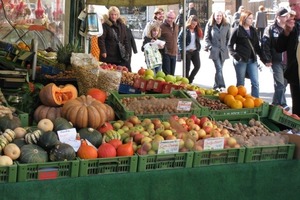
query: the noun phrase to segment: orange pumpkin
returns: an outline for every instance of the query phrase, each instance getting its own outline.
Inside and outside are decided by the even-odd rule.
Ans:
[[[37,123],[42,119],[46,119],[44,118],[50,119],[53,123],[56,118],[61,117],[61,111],[62,107],[54,107],[42,105],[41,105],[35,110],[34,115],[34,119]]]
[[[107,97],[107,93],[104,91],[97,88],[92,88],[87,91],[87,95],[89,95],[99,101],[103,103],[104,103]]]
[[[117,151],[117,156],[132,156],[134,153],[132,141],[127,142],[129,143],[122,144],[118,146]]]
[[[98,157],[98,153],[96,148],[87,144],[86,140],[81,139],[81,144],[77,152],[77,156],[82,159],[94,159]]]
[[[39,97],[42,103],[47,106],[59,106],[64,104],[68,101],[77,98],[78,94],[76,87],[71,84],[67,84],[63,86],[59,86],[59,87],[53,83],[50,83],[48,84],[42,88],[39,94]]]
[[[98,149],[98,158],[103,158],[116,157],[116,150],[114,146],[108,143],[104,143],[100,145]]]
[[[106,108],[105,104],[104,104],[89,96],[81,95],[83,96],[78,97],[75,99],[69,101],[63,105],[62,110],[62,116],[71,122],[75,127],[80,128],[87,128],[87,127],[96,129],[97,128],[102,125],[107,121]]]

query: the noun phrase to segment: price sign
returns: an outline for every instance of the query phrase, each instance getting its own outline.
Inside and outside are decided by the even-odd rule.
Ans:
[[[208,138],[204,140],[204,148],[202,149],[206,150],[210,150],[223,149],[224,147],[224,138],[222,137],[218,137],[216,138]]]
[[[180,111],[190,111],[191,109],[192,102],[190,101],[179,101],[177,106],[177,110]]]
[[[179,149],[179,141],[178,139],[176,140],[165,140],[160,142],[159,145],[158,150],[158,154],[173,153],[178,153]]]
[[[76,137],[77,133],[75,128],[70,128],[72,129],[69,129],[58,131],[57,132],[59,139],[62,143],[66,143],[72,146],[75,151],[77,152],[78,148],[79,149],[81,142],[80,140],[76,140]]]
[[[198,96],[197,92],[195,91],[187,91],[187,92],[192,98],[196,99]]]

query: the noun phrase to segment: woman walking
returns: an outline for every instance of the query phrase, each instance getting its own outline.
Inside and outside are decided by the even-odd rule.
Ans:
[[[207,24],[206,25],[204,37],[205,45],[205,50],[210,52],[209,57],[209,58],[213,60],[215,67],[216,70],[215,75],[215,80],[213,88],[216,90],[222,91],[225,90],[226,86],[223,75],[223,65],[225,60],[229,58],[228,48],[227,47],[230,36],[230,23],[228,23],[224,14],[222,11],[215,11],[211,16]]]
[[[200,42],[199,33],[200,27],[198,19],[195,15],[191,15],[188,19],[186,23],[186,72],[186,76],[189,80],[189,83],[192,83],[194,79],[200,68],[200,59],[199,52],[201,47]],[[179,34],[178,39],[178,48],[182,56],[183,50],[183,29],[182,29]],[[191,62],[193,63],[194,67],[190,74],[190,68]]]
[[[261,49],[259,45],[259,39],[256,31],[254,27],[252,27],[253,19],[253,15],[251,11],[243,11],[240,16],[239,26],[234,29],[230,38],[228,47],[230,54],[234,57],[233,63],[235,68],[237,81],[237,86],[246,84],[245,83],[246,72],[249,77],[251,81],[251,95],[258,98],[259,96],[258,68],[257,55],[261,55]]]

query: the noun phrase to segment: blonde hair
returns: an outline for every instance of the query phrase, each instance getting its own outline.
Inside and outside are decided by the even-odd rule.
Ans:
[[[110,15],[112,13],[116,13],[119,19],[120,17],[120,10],[115,6],[111,6],[108,10],[108,15]]]
[[[158,22],[155,22],[151,23],[148,30],[147,37],[152,38],[153,38],[152,33],[153,30],[158,30],[158,35],[156,36],[157,38],[161,36],[161,32],[160,23]]]
[[[210,22],[208,23],[212,26],[216,24],[215,15],[220,12],[221,14],[222,12],[222,19],[221,24],[224,25],[228,23],[225,15],[223,11],[219,10],[215,10],[217,11],[213,12],[208,21]]]

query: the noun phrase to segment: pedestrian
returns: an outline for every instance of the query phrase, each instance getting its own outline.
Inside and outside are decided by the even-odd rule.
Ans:
[[[167,12],[167,17],[164,21],[160,26],[161,28],[161,37],[166,43],[165,42],[165,47],[162,56],[163,63],[162,65],[162,69],[165,74],[168,75],[168,74],[173,75],[175,74],[176,58],[176,57],[178,50],[177,44],[178,32],[178,25],[174,22],[175,20],[176,15],[173,9]]]
[[[147,35],[143,38],[143,43],[141,49],[144,53],[147,66],[147,68],[152,69],[156,73],[162,69],[162,56],[160,51],[163,51],[164,45],[154,43],[158,40],[161,40],[160,35],[161,37],[161,31],[160,24],[159,22],[155,22],[150,25]]]
[[[190,84],[191,83],[192,83],[200,68],[201,63],[200,62],[200,57],[199,52],[201,48],[200,42],[200,38],[198,32],[198,31],[200,27],[198,18],[194,15],[191,15],[188,19],[186,23],[186,45],[185,52],[183,52],[184,48],[183,49],[184,30],[182,29],[179,34],[178,39],[178,48],[181,54],[186,53],[186,78],[188,78]],[[192,61],[194,67],[192,71],[190,73],[190,67]]]
[[[265,7],[262,5],[260,5],[258,9],[259,9],[257,13],[256,11],[255,25],[255,29],[256,28],[258,33],[259,39],[261,39],[264,33],[264,29],[267,27],[268,23],[267,18],[267,14],[265,10]]]
[[[157,7],[154,11],[154,13],[153,20],[149,21],[146,25],[143,32],[142,37],[143,38],[145,37],[148,32],[148,29],[151,24],[157,21],[158,22],[163,23],[164,17],[164,9],[161,7]]]
[[[183,8],[180,8],[179,13],[176,18],[175,22],[178,26],[179,32],[180,32],[184,24]],[[181,53],[179,51],[177,54],[176,61],[180,62],[182,59]]]
[[[196,11],[194,2],[190,2],[188,6],[187,16],[187,20],[191,15],[197,16],[197,11]]]
[[[228,48],[227,47],[230,36],[230,30],[231,28],[230,23],[228,23],[224,14],[222,11],[215,11],[211,16],[207,24],[206,25],[204,39],[205,45],[204,49],[210,52],[209,57],[209,58],[213,60],[215,67],[216,70],[215,75],[215,80],[213,88],[216,90],[220,91],[224,91],[226,87],[226,86],[223,75],[223,67],[225,60],[229,58]]]
[[[125,53],[129,53],[130,49],[127,38],[126,30],[126,26],[120,18],[120,13],[119,9],[115,6],[111,6],[108,11],[108,19],[105,19],[104,23],[102,24],[103,28],[103,33],[98,39],[98,44],[100,48],[100,60],[103,62],[114,64],[127,67],[130,72],[132,70],[128,64],[128,60],[124,60],[121,55],[120,49],[118,43],[119,43],[125,47]]]
[[[292,113],[296,114],[296,115],[300,116],[300,65],[300,57],[299,59],[300,53],[300,44],[299,40],[300,32],[300,0],[289,0],[290,8],[296,13],[291,13],[289,18],[287,20],[284,27],[284,31],[280,34],[277,41],[276,50],[280,52],[287,51],[287,68],[284,75],[290,85],[290,88],[292,100]]]
[[[127,21],[126,17],[121,17],[122,20],[126,27],[126,36],[129,47],[129,56],[128,65],[131,70],[131,63],[132,51],[135,55],[138,52],[137,49],[136,43],[133,35],[131,30],[127,25]]]
[[[239,25],[240,17],[242,11],[243,13],[244,9],[245,11],[244,6],[240,6],[238,9],[238,11],[234,13],[233,18],[232,24],[232,28],[234,28]]]
[[[252,26],[253,22],[253,15],[251,11],[242,11],[239,24],[233,31],[229,41],[228,48],[230,53],[233,57],[233,64],[235,68],[237,82],[236,86],[244,85],[245,81],[246,73],[249,77],[251,82],[251,96],[258,98],[259,96],[259,89],[258,72],[258,68],[257,55],[261,56],[261,49],[259,45],[259,39],[256,31],[254,27]]]
[[[233,20],[233,16],[231,15],[231,11],[230,10],[226,10],[225,12],[225,16],[228,24],[229,23],[231,25]]]
[[[277,10],[274,22],[270,25],[266,27],[263,37],[261,41],[262,56],[266,66],[268,67],[272,67],[274,83],[274,91],[272,102],[273,105],[278,105],[283,107],[287,112],[290,109],[286,102],[285,92],[286,92],[287,81],[284,77],[284,73],[286,69],[286,60],[285,58],[286,52],[282,53],[278,53],[275,48],[277,40],[279,35],[283,30],[285,23],[289,16],[289,11],[285,8],[282,7]]]

